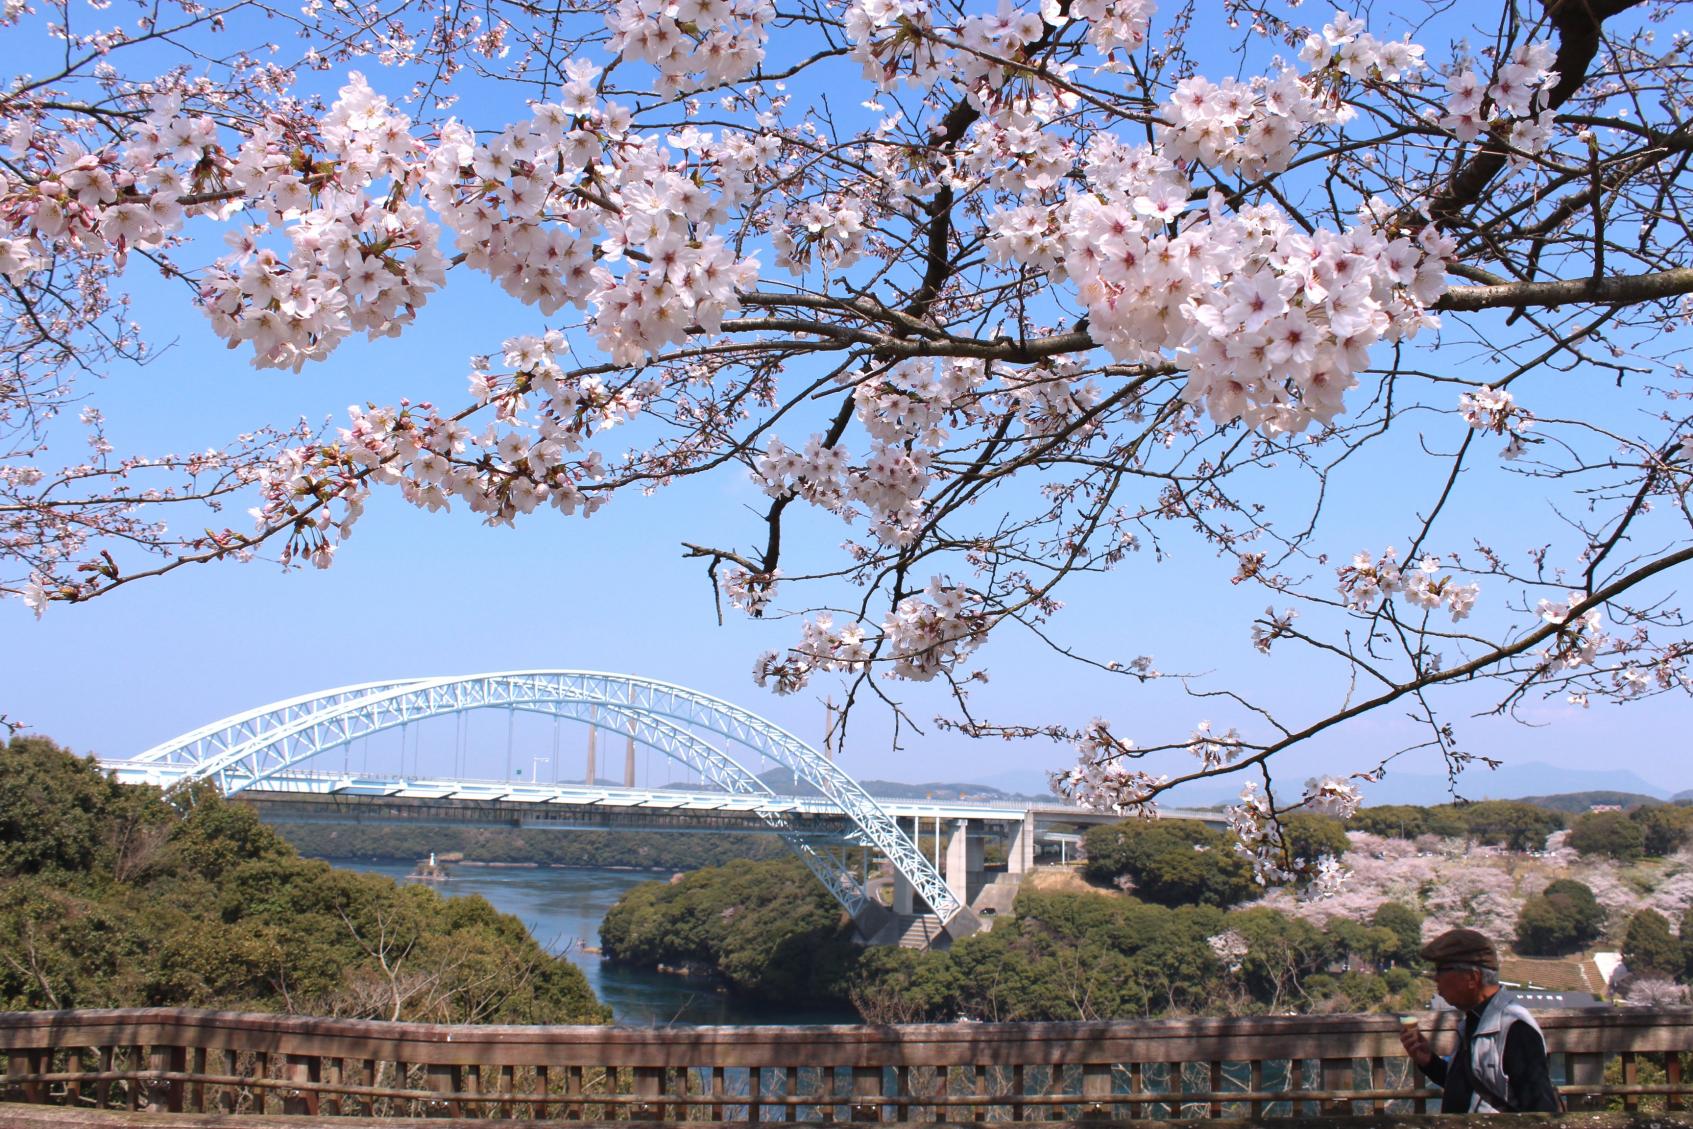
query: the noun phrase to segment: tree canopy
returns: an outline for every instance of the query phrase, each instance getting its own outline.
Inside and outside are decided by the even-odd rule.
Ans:
[[[1361,17],[1255,0],[1212,13],[1140,0],[944,5],[927,0],[587,0],[455,7],[310,3],[283,15],[254,0],[72,9],[72,0],[9,0],[0,16],[17,73],[0,94],[0,589],[41,611],[217,557],[329,565],[368,504],[462,507],[499,526],[542,512],[579,517],[694,475],[751,474],[768,498],[750,526],[677,531],[729,605],[798,612],[754,669],[781,693],[836,675],[856,702],[875,676],[948,683],[958,695],[948,723],[972,734],[1073,741],[1072,795],[1128,812],[1193,777],[1254,770],[1234,818],[1265,879],[1296,871],[1263,785],[1278,753],[1380,710],[1408,710],[1455,772],[1475,755],[1446,713],[1452,688],[1492,685],[1485,709],[1508,714],[1532,699],[1628,701],[1693,689],[1686,619],[1667,595],[1693,559],[1693,445],[1679,327],[1693,283],[1687,200],[1689,43],[1668,0],[1435,5]],[[1175,547],[1266,603],[1238,632],[1326,688],[1310,706],[1220,674],[1191,730],[1132,734],[1123,718],[984,717],[966,698],[990,636],[1022,628],[1131,686],[1176,675],[1150,655],[1076,656],[1054,631],[1072,577],[1121,568],[1145,589]],[[267,419],[187,454],[117,448],[89,378],[152,355],[128,303],[143,289],[197,305],[208,333],[256,367],[298,372],[355,339],[400,335],[472,275],[511,295],[509,323],[467,330],[469,392],[440,404],[435,373],[416,397],[359,405],[328,431]],[[1356,780],[1328,776],[1281,802],[1346,815],[1357,803]],[[1494,537],[1503,510],[1544,512],[1549,529],[1524,547]],[[1338,496],[1379,497],[1387,510],[1363,536],[1331,507]],[[1180,772],[1145,772],[1141,759],[1174,750],[1194,757]]]
[[[1646,832],[1642,824],[1620,812],[1588,812],[1577,818],[1571,826],[1568,842],[1569,846],[1584,854],[1602,855],[1624,860],[1637,859],[1645,853]]]
[[[1169,819],[1152,822],[1133,820],[1090,828],[1084,836],[1085,874],[1095,882],[1122,886],[1144,900],[1171,906],[1194,904],[1227,906],[1255,897],[1259,891],[1249,865],[1234,852],[1226,836],[1195,821]]]
[[[1113,893],[1020,889],[1012,914],[996,917],[991,930],[966,937],[945,950],[916,951],[893,947],[867,948],[852,942],[850,928],[797,861],[790,858],[751,865],[701,870],[672,883],[651,883],[631,889],[607,917],[601,936],[608,956],[646,966],[687,964],[722,976],[734,988],[779,1001],[849,1002],[870,1022],[1130,1018],[1165,1014],[1278,1012],[1341,1008],[1369,1010],[1422,1004],[1423,987],[1402,964],[1404,939],[1388,926],[1336,918],[1324,928],[1261,906],[1230,912],[1213,905],[1165,906]],[[1402,905],[1381,920],[1417,928],[1421,915]]]
[[[1681,945],[1664,916],[1651,909],[1644,909],[1635,913],[1628,921],[1623,942],[1622,953],[1624,962],[1631,975],[1672,979],[1681,974],[1684,964]]]
[[[1598,938],[1603,930],[1608,915],[1588,886],[1574,879],[1559,879],[1550,883],[1541,894],[1528,898],[1520,909],[1516,925],[1516,947],[1522,954],[1548,956],[1559,955],[1581,949]]]
[[[0,1008],[190,1006],[436,1022],[591,1023],[610,1019],[573,963],[545,952],[515,917],[498,913],[481,897],[443,898],[432,890],[303,860],[250,810],[203,786],[174,808],[155,789],[117,785],[92,764],[39,737],[15,737],[0,750]]]

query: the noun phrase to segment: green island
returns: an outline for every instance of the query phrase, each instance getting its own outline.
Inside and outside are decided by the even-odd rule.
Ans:
[[[91,763],[39,736],[14,737],[4,746],[0,777],[0,1010],[148,1006],[200,1007],[310,1015],[459,1023],[603,1023],[611,1019],[573,963],[545,952],[517,918],[497,912],[481,897],[444,898],[431,889],[351,872],[303,857],[245,805],[225,801],[209,786],[167,801],[157,789],[117,785]]]
[[[270,825],[303,854],[318,858],[412,862],[432,854],[462,865],[482,865],[675,871],[787,856],[787,849],[772,836],[731,833],[709,834],[675,834],[629,831],[527,831],[516,829],[475,827],[421,827],[402,824],[320,825],[277,821]]]

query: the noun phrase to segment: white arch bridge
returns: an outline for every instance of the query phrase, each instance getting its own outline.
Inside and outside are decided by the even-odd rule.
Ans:
[[[927,938],[958,937],[979,927],[962,898],[887,809],[838,766],[792,734],[745,709],[691,689],[637,676],[570,670],[532,670],[367,683],[296,697],[216,721],[124,761],[103,761],[121,780],[170,786],[196,780],[210,781],[225,795],[244,793],[256,800],[301,796],[385,799],[504,807],[525,803],[559,809],[585,806],[714,811],[756,821],[784,839],[869,936],[888,916],[870,892],[869,851],[885,857],[893,869],[895,912],[911,913],[915,894],[928,909]],[[312,759],[371,735],[431,718],[488,709],[523,711],[576,721],[620,733],[691,770],[702,784],[695,792],[612,796],[610,790],[463,780],[390,780],[326,771]],[[780,797],[748,766],[748,761],[780,764],[818,797]],[[996,814],[1017,820],[1013,852],[1032,859],[1033,811],[1019,807]],[[944,815],[959,828],[946,854],[965,852],[967,821],[989,813],[976,809]],[[569,820],[535,818],[522,825],[569,826]],[[930,804],[908,813],[914,835]],[[932,817],[938,838],[944,812],[937,807]]]

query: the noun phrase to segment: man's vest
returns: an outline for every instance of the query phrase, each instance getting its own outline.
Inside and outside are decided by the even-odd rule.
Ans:
[[[1503,1058],[1506,1040],[1513,1025],[1524,1021],[1539,1034],[1541,1029],[1531,1013],[1509,990],[1501,989],[1488,1000],[1484,1007],[1476,1030],[1470,1041],[1469,1065],[1473,1083],[1470,1113],[1508,1112],[1497,1108],[1484,1097],[1483,1090],[1499,1098],[1509,1098],[1509,1083],[1504,1067]]]

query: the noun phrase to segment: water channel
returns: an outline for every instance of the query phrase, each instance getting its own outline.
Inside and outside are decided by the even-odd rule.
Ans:
[[[481,894],[498,910],[520,918],[537,940],[551,952],[565,954],[582,969],[597,998],[612,1007],[617,1024],[637,1026],[688,1024],[857,1023],[852,1010],[785,1010],[766,1003],[736,998],[711,981],[630,968],[606,961],[587,948],[598,946],[600,920],[625,891],[638,883],[664,879],[666,875],[638,871],[582,868],[504,868],[453,866],[450,879],[436,887],[446,896]],[[413,864],[330,859],[338,867],[402,879],[414,870]]]

